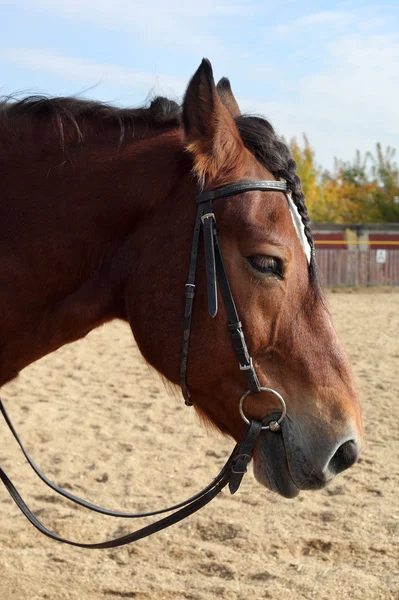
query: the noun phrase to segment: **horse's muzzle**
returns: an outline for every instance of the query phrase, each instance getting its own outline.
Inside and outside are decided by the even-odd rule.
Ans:
[[[320,431],[312,435],[310,430],[303,431],[288,418],[282,423],[281,432],[275,433],[264,431],[259,439],[254,452],[254,472],[257,480],[270,489],[287,498],[293,498],[302,490],[322,489],[339,473],[349,468],[357,461],[360,451],[360,444],[350,429],[340,440],[329,441],[327,435],[322,435]]]

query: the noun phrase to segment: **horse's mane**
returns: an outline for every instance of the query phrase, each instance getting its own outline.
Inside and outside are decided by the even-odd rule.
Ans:
[[[115,129],[119,134],[117,138],[118,145],[140,138],[182,127],[182,107],[175,101],[162,97],[155,97],[147,107],[131,108],[120,108],[105,103],[72,97],[59,97],[31,96],[18,100],[11,96],[0,100],[0,135],[9,132],[15,134],[18,130],[23,131],[37,123],[42,127],[50,125],[52,133],[58,135],[62,148],[73,139],[74,143],[80,144],[89,139],[106,135],[108,139],[115,139]],[[235,121],[244,144],[257,159],[277,179],[285,179],[303,221],[307,238],[314,251],[314,247],[309,218],[300,180],[296,173],[296,164],[287,145],[277,136],[271,124],[262,117],[241,114]],[[313,253],[310,266],[310,276],[319,297],[320,292]]]
[[[155,97],[147,107],[133,108],[120,108],[106,103],[72,97],[49,97],[34,95],[19,100],[9,96],[0,101],[0,127],[5,132],[9,130],[15,132],[15,128],[25,129],[29,126],[39,122],[42,127],[47,125],[47,134],[52,133],[58,135],[63,147],[66,140],[81,143],[96,136],[106,133],[111,139],[115,139],[115,130],[119,132],[117,140],[119,144],[135,138],[135,136],[145,137],[145,132],[163,131],[169,128],[178,128],[181,123],[181,107],[175,101],[162,97]]]

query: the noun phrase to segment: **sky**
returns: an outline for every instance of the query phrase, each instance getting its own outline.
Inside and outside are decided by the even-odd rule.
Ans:
[[[373,151],[377,142],[399,148],[399,0],[380,4],[365,0],[325,1],[319,0],[107,0],[0,0],[0,94],[21,94],[79,95],[124,106],[139,106],[158,93],[180,101],[190,78],[205,56],[212,62],[216,81],[223,76],[228,76],[242,112],[264,115],[287,140],[296,137],[299,142],[305,132],[315,152],[317,163],[324,168],[332,169],[335,157],[345,160],[352,160],[357,148],[362,152]]]

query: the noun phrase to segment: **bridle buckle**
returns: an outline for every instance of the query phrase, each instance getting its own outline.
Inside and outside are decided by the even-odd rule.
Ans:
[[[202,216],[201,219],[202,224],[204,224],[205,220],[211,218],[212,218],[215,223],[216,223],[216,221],[215,214],[212,212],[208,213],[207,213]]]
[[[239,367],[241,371],[244,371],[253,370],[253,362],[252,357],[249,357],[249,364],[247,365],[241,365],[239,362]]]
[[[235,474],[245,474],[247,471],[247,466],[248,464],[251,460],[251,455],[246,453],[242,453],[237,456],[233,462],[231,467],[231,471]]]

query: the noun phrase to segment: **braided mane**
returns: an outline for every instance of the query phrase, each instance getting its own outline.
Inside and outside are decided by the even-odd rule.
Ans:
[[[305,197],[302,191],[300,179],[296,173],[297,167],[288,147],[276,134],[271,124],[265,119],[257,116],[241,115],[235,119],[238,130],[245,146],[266,169],[271,172],[276,179],[286,179],[288,189],[297,208],[303,223],[306,237],[311,248],[311,257],[309,271],[311,281],[316,292],[321,298],[321,288],[317,271],[314,242],[311,227],[311,222],[305,202]]]

